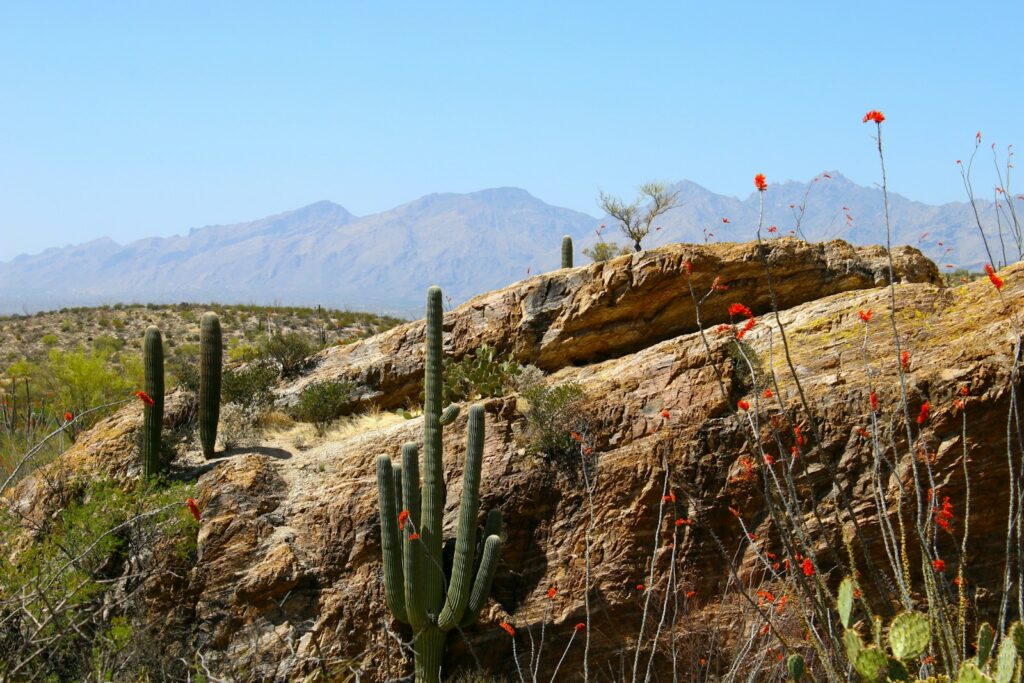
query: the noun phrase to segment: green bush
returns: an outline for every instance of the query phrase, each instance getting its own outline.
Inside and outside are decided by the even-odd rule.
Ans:
[[[293,410],[293,416],[300,421],[313,423],[319,433],[323,434],[330,423],[343,415],[351,402],[351,395],[354,389],[354,385],[345,381],[336,380],[315,383],[308,386],[301,393],[297,404]]]
[[[0,679],[5,679],[4,668],[21,667],[15,680],[95,680],[97,662],[105,670],[99,680],[154,680],[164,672],[151,668],[160,651],[141,643],[125,616],[142,599],[136,588],[143,586],[147,577],[170,571],[186,573],[195,561],[197,524],[181,504],[191,493],[191,487],[179,484],[164,488],[149,487],[127,490],[112,481],[92,481],[69,485],[70,502],[27,545],[19,541],[25,532],[19,521],[6,511],[0,511],[0,547],[23,549],[18,553],[0,553],[0,622],[7,626],[0,629]],[[157,560],[147,550],[156,547],[172,550]],[[115,579],[131,575],[133,579],[124,585]],[[33,656],[41,645],[47,656]],[[108,591],[118,594],[108,601]]]
[[[267,408],[273,403],[273,395],[272,390],[278,380],[279,375],[275,366],[265,362],[257,362],[239,368],[224,370],[221,389],[221,399],[224,404],[234,403],[247,408]]]
[[[264,358],[271,359],[279,364],[285,376],[291,376],[302,367],[308,357],[317,351],[318,347],[304,335],[296,332],[268,335],[260,340],[259,347],[260,355]]]
[[[442,392],[442,403],[447,404],[490,397],[503,396],[512,389],[514,380],[523,368],[520,364],[506,355],[500,354],[491,346],[484,344],[476,349],[473,355],[468,355],[459,361],[454,361],[446,358],[444,364],[444,382]]]
[[[596,262],[603,262],[619,256],[632,253],[632,250],[627,246],[623,246],[613,242],[605,242],[601,241],[594,244],[593,248],[584,248],[582,253]]]
[[[745,341],[736,339],[727,348],[727,352],[733,363],[733,377],[737,386],[742,388],[746,392],[753,391],[758,392],[770,386],[770,377],[765,369],[765,365],[762,358],[752,346]],[[750,374],[752,367],[754,375]]]
[[[582,431],[582,416],[581,407],[585,394],[582,386],[574,381],[556,385],[549,385],[542,382],[535,382],[521,388],[521,395],[527,403],[525,437],[530,450],[536,454],[543,454],[553,459],[557,459],[575,456],[579,445],[572,437],[572,431]]]

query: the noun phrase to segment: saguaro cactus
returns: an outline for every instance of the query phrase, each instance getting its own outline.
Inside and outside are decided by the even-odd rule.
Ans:
[[[562,239],[561,266],[563,268],[573,268],[573,244],[571,236],[565,235]]]
[[[401,468],[392,465],[390,457],[382,454],[377,461],[377,470],[386,600],[395,617],[414,629],[415,675],[416,683],[438,683],[447,631],[473,623],[487,600],[500,553],[501,514],[494,510],[488,515],[479,566],[475,564],[477,549],[476,537],[485,416],[481,405],[471,407],[468,414],[468,435],[454,559],[446,591],[442,557],[443,530],[442,523],[446,494],[442,464],[442,412],[441,408],[442,370],[442,290],[431,286],[427,297],[424,429],[424,470],[421,490],[417,444],[408,443],[403,446]]]
[[[161,447],[161,434],[164,404],[164,370],[161,332],[156,326],[149,326],[145,331],[143,347],[144,379],[144,392],[153,400],[151,405],[147,402],[144,408],[144,418],[141,450],[142,460],[142,474],[145,479],[162,472]]]
[[[200,368],[199,413],[200,437],[205,458],[214,457],[220,406],[222,363],[222,339],[221,328],[218,316],[212,312],[207,312],[202,316],[200,334]]]

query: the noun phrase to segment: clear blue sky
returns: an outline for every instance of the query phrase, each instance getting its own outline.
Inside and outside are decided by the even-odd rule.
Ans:
[[[119,241],[184,232],[190,227],[252,219],[323,199],[335,200],[359,215],[379,211],[428,193],[511,185],[525,188],[545,201],[596,214],[597,189],[627,195],[644,179],[693,180],[715,191],[747,196],[754,172],[764,171],[770,180],[806,179],[825,169],[838,169],[864,185],[879,178],[869,128],[859,121],[868,108],[884,110],[891,187],[909,197],[931,202],[959,200],[963,194],[953,161],[968,154],[977,128],[991,141],[1024,145],[1024,98],[1021,85],[1024,2],[849,2],[544,2],[173,2],[3,3],[0,10],[0,258],[107,235]]]

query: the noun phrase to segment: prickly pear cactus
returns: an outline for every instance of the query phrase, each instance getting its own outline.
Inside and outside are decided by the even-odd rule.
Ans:
[[[853,663],[854,668],[861,677],[866,683],[876,683],[883,680],[887,674],[889,666],[889,659],[883,651],[874,646],[861,649],[858,653]]]
[[[931,629],[927,617],[920,613],[907,611],[897,615],[890,624],[888,636],[890,649],[894,657],[899,660],[910,660],[921,656],[928,648],[931,638]]]
[[[853,579],[847,575],[841,582],[838,590],[837,605],[841,623],[846,630],[850,627],[850,619],[852,611],[854,594]]]
[[[957,683],[993,683],[993,679],[982,671],[973,660],[965,660],[962,664],[957,677]]]
[[[976,643],[977,647],[975,662],[979,669],[983,670],[988,662],[991,652],[995,636],[995,632],[992,626],[988,623],[984,623],[979,626],[977,633],[977,639]]]
[[[800,654],[792,654],[787,658],[786,663],[788,676],[790,681],[798,682],[803,678],[805,671],[805,660]]]
[[[1014,679],[1017,667],[1017,656],[1016,647],[1011,638],[1007,635],[1001,642],[997,654],[995,662],[995,679],[996,683],[1011,683]]]

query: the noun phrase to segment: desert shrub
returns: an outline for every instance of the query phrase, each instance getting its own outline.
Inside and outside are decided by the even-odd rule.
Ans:
[[[554,460],[575,455],[579,444],[572,437],[573,431],[581,431],[583,418],[581,407],[585,394],[582,386],[574,382],[552,385],[538,381],[531,383],[520,383],[520,392],[527,405],[526,414],[526,425],[524,433],[529,450],[537,454],[543,454]]]
[[[234,403],[247,408],[252,407],[263,409],[268,408],[273,402],[273,395],[272,390],[278,380],[278,371],[272,364],[255,362],[238,368],[225,370],[222,377],[221,398],[224,403]]]
[[[40,338],[40,342],[47,347],[53,347],[59,343],[59,337],[54,333],[47,333]]]
[[[260,349],[255,345],[249,343],[241,342],[229,348],[227,353],[228,359],[234,362],[250,362],[260,358]],[[247,331],[246,336],[248,339],[250,331]]]
[[[285,376],[291,376],[302,367],[307,358],[319,349],[302,333],[294,332],[268,335],[261,339],[258,347],[261,357],[273,360],[280,365],[282,372]]]
[[[121,350],[124,346],[124,341],[113,335],[100,335],[93,340],[92,345],[94,351],[103,354],[111,355]]]
[[[446,358],[444,364],[444,380],[442,392],[442,399],[445,404],[505,395],[513,388],[513,381],[522,369],[521,365],[513,359],[484,344],[476,349],[474,353],[456,361]]]
[[[166,369],[171,376],[169,383],[186,389],[193,392],[198,392],[199,386],[199,347],[195,344],[183,344],[175,348],[174,353],[166,362]]]
[[[298,402],[293,410],[294,417],[300,421],[313,423],[319,433],[323,434],[330,422],[343,415],[350,403],[350,398],[355,386],[349,382],[339,380],[318,382],[310,385],[301,392]]]
[[[733,363],[733,377],[738,387],[742,388],[745,392],[754,391],[759,392],[770,385],[770,377],[764,368],[764,361],[754,348],[745,341],[737,339],[728,345],[727,352]]]
[[[623,255],[631,253],[629,246],[620,245],[614,242],[606,242],[602,241],[594,244],[593,248],[583,248],[583,254],[590,258],[595,262],[602,262]]]
[[[135,359],[123,358],[121,368],[111,364],[108,353],[96,351],[64,351],[51,348],[46,363],[38,367],[37,375],[42,383],[51,392],[57,405],[73,411],[79,411],[109,403],[129,397],[134,389],[142,386],[142,375],[141,362]]]
[[[144,645],[124,615],[142,602],[139,588],[169,572],[188,570],[195,558],[197,524],[180,503],[192,493],[189,486],[179,484],[164,488],[125,489],[113,482],[100,480],[69,485],[70,502],[27,545],[17,541],[25,530],[7,511],[0,512],[0,544],[6,548],[22,548],[21,552],[0,554],[0,624],[0,677],[18,667],[17,680],[95,680],[97,663],[105,670],[99,680],[151,680],[162,672],[149,670],[158,650]],[[155,547],[166,549],[157,560],[151,550]]]

